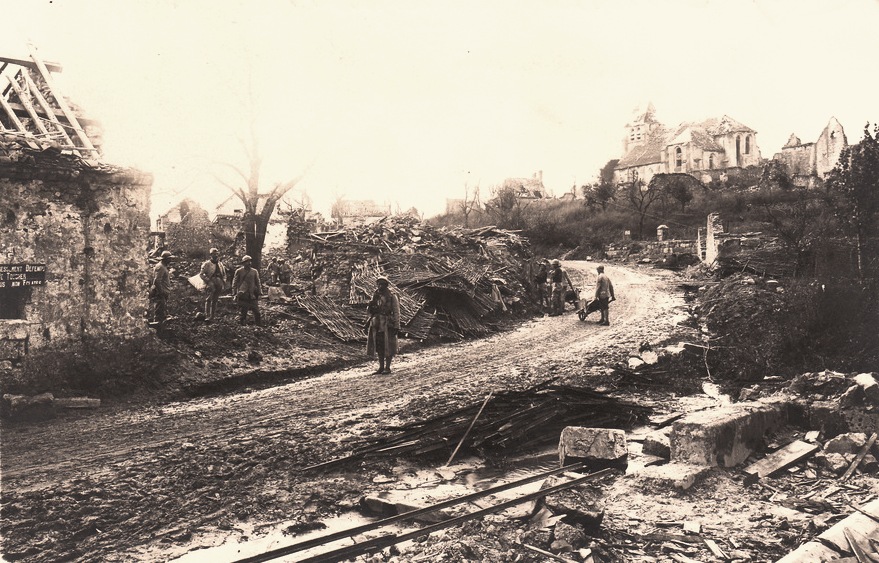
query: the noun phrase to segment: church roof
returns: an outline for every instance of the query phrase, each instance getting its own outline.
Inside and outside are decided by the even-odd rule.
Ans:
[[[661,153],[667,144],[669,133],[666,129],[660,128],[652,133],[643,144],[637,145],[631,148],[619,161],[616,168],[619,169],[637,166],[652,164],[661,162]]]

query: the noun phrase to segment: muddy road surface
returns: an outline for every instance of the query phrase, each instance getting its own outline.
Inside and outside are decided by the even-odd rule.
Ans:
[[[384,425],[426,418],[481,400],[488,391],[521,388],[558,376],[576,384],[589,385],[589,378],[636,351],[641,343],[663,341],[672,333],[684,308],[674,275],[657,270],[609,266],[607,271],[615,286],[617,299],[611,306],[611,326],[597,326],[598,313],[581,322],[570,305],[564,316],[535,319],[515,330],[475,341],[417,350],[409,348],[396,358],[390,375],[373,375],[373,363],[276,387],[164,405],[95,412],[37,424],[4,426],[2,438],[2,531],[4,557],[10,561],[103,561],[170,560],[196,548],[217,544],[226,535],[258,534],[261,525],[288,521],[290,533],[311,529],[316,521],[351,505],[374,478],[395,461],[366,461],[344,472],[303,472],[304,467],[346,455],[357,441],[380,434]],[[595,263],[570,261],[564,265],[585,297],[593,288]]]

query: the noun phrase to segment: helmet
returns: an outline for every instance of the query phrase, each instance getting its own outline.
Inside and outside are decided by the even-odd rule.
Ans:
[[[554,259],[551,261],[551,265],[555,267],[556,266],[560,266],[560,262],[558,259]]]
[[[382,283],[389,284],[389,280],[387,277],[383,276],[380,276],[376,278],[376,283]]]

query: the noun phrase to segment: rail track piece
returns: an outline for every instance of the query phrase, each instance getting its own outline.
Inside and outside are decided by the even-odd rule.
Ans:
[[[381,549],[443,529],[455,526],[464,522],[490,514],[502,511],[513,506],[565,490],[603,476],[613,472],[613,469],[605,469],[562,484],[535,492],[454,518],[416,530],[398,535],[394,534],[383,536],[357,544],[318,555],[307,559],[303,559],[300,563],[332,563]]]
[[[299,542],[260,554],[239,560],[233,563],[259,563],[279,558],[291,554],[370,531],[382,528],[394,523],[411,519],[417,516],[461,504],[467,503],[479,498],[522,486],[555,475],[584,468],[585,464],[582,462],[538,474],[515,481],[438,503],[433,505],[390,517],[360,526]],[[585,476],[563,485],[574,486],[580,483],[607,475],[612,470],[604,470]],[[515,499],[515,504],[529,500],[523,498]],[[540,497],[548,493],[541,491]],[[384,536],[379,539],[395,536]],[[326,561],[336,561],[331,558]]]

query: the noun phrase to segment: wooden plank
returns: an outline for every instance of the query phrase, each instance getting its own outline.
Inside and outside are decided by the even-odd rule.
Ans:
[[[522,546],[528,550],[555,561],[559,561],[563,563],[576,563],[574,560],[563,557],[552,553],[531,545],[523,543]]]
[[[22,139],[32,148],[36,149],[40,148],[38,143],[33,138],[15,114],[4,97],[0,95],[0,106],[7,114],[15,127],[21,135]],[[15,132],[15,128],[11,131]]]
[[[77,136],[87,150],[96,150],[91,141],[79,123],[76,116],[69,108],[63,96],[54,85],[54,81],[49,71],[46,66],[36,54],[35,50],[31,46],[31,58],[37,66],[37,68],[53,95],[58,105],[73,128]]]
[[[722,560],[728,559],[727,555],[719,546],[716,542],[712,540],[707,538],[703,538],[703,541],[714,556]]]
[[[816,444],[811,444],[797,440],[745,468],[743,472],[752,480],[757,480],[770,475],[804,459],[812,455],[820,449]]]
[[[840,478],[840,482],[844,482],[852,475],[866,455],[873,446],[877,439],[877,433],[874,432],[861,450],[845,473]]]
[[[866,551],[855,536],[852,530],[848,528],[843,528],[843,534],[853,554],[859,563],[873,563],[872,558],[867,555]],[[863,539],[867,539],[862,536]]]
[[[37,68],[34,62],[29,60],[18,59],[0,56],[0,62],[12,64],[34,69],[38,69]],[[44,61],[46,68],[52,72],[59,73],[63,71],[63,67],[59,63]]]

